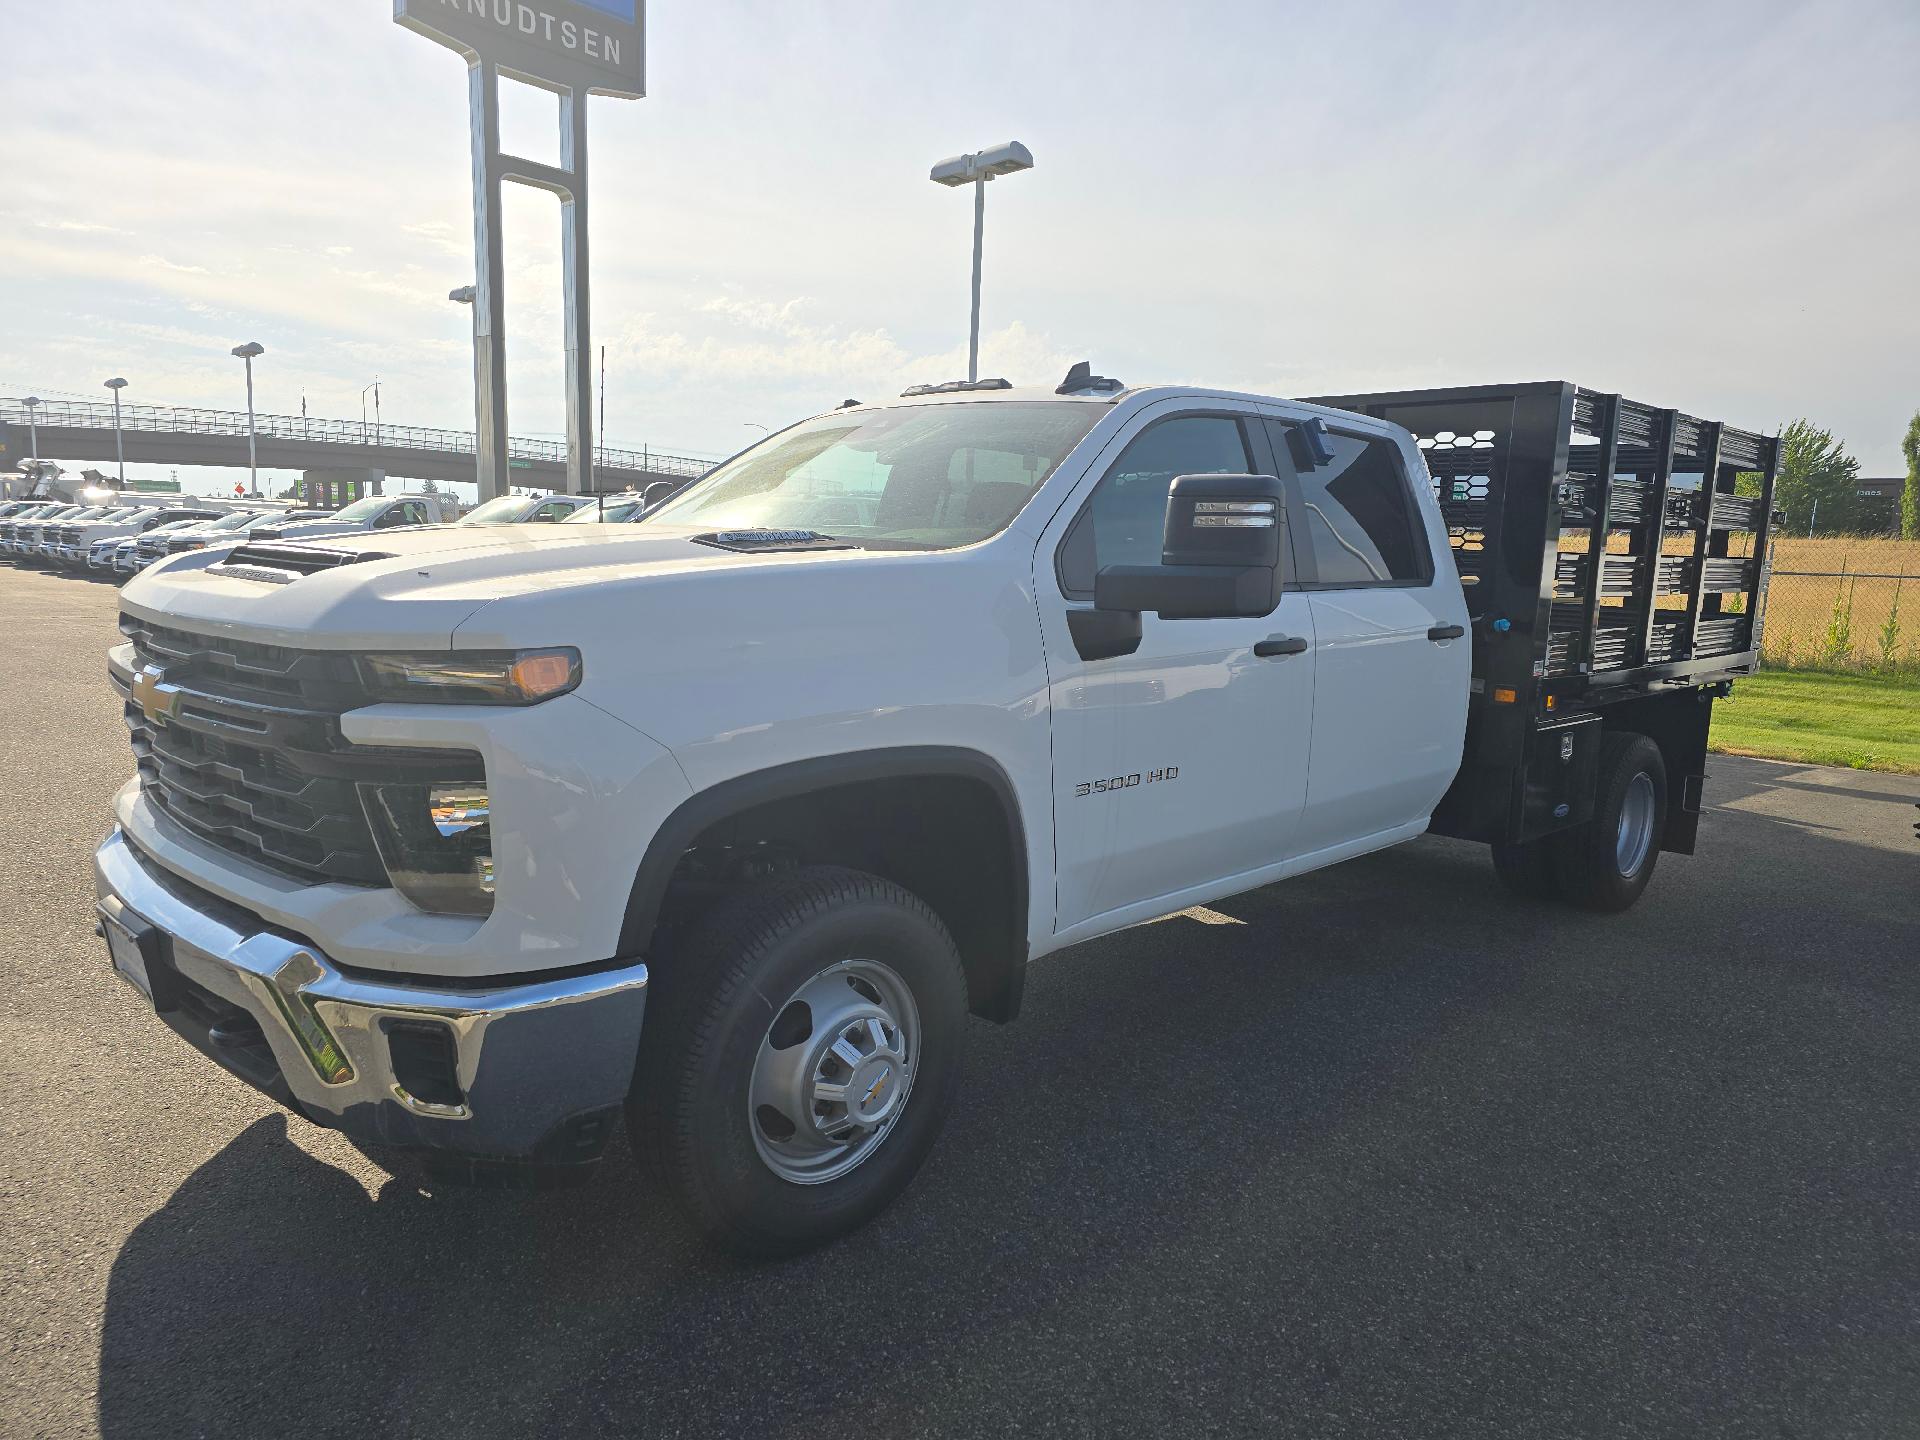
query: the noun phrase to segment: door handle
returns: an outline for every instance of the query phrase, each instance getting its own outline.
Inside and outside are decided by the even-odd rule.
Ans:
[[[1466,632],[1463,626],[1456,624],[1433,625],[1426,634],[1430,641],[1438,642],[1463,637]]]
[[[1305,652],[1309,647],[1309,641],[1303,637],[1289,637],[1277,635],[1254,644],[1253,652],[1256,657],[1266,658],[1295,655]]]

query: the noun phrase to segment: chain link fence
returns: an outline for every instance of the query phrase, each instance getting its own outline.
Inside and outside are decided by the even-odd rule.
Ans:
[[[1772,568],[1764,599],[1762,658],[1767,667],[1850,671],[1887,676],[1920,677],[1920,541],[1868,537],[1826,536],[1811,538],[1777,538],[1772,545]]]

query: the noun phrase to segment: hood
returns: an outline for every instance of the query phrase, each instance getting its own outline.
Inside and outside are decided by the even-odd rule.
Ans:
[[[89,541],[137,533],[138,520],[123,520],[108,522],[81,522],[76,525],[77,537],[84,541]]]
[[[296,538],[310,536],[363,533],[363,528],[356,523],[314,519],[289,522],[283,525],[269,525],[256,532],[257,538]]]
[[[122,593],[123,608],[165,624],[169,615],[195,629],[301,648],[449,648],[459,624],[493,601],[530,593],[643,582],[650,584],[714,571],[831,567],[915,558],[897,553],[835,549],[738,551],[696,541],[704,531],[693,526],[548,526],[432,527],[274,540],[250,538],[244,546],[202,549],[172,556],[141,573]],[[218,572],[223,565],[245,563],[244,550],[256,547],[315,557],[325,566],[283,581]]]

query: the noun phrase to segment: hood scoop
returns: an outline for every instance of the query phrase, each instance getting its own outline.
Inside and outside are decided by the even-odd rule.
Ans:
[[[690,537],[694,543],[739,553],[796,552],[857,548],[849,542],[806,529],[738,529],[712,532]]]
[[[245,544],[230,552],[224,560],[208,567],[208,574],[275,584],[286,584],[304,576],[350,564],[394,557],[382,552],[337,550],[316,546],[265,542]]]

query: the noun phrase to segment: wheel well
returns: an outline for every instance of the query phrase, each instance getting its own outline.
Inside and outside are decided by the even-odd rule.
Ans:
[[[1660,749],[1667,773],[1667,823],[1660,848],[1675,853],[1694,854],[1701,806],[1713,695],[1712,691],[1690,688],[1616,703],[1603,710],[1603,725],[1609,732],[1634,731],[1653,741]]]
[[[1019,1008],[1027,951],[1026,851],[1010,788],[995,766],[990,773],[882,773],[816,784],[731,782],[725,800],[696,795],[663,827],[640,870],[622,938],[622,953],[653,953],[733,891],[802,864],[838,864],[880,875],[911,891],[936,912],[953,936],[965,969],[971,1011],[997,1021],[1011,1020]]]

